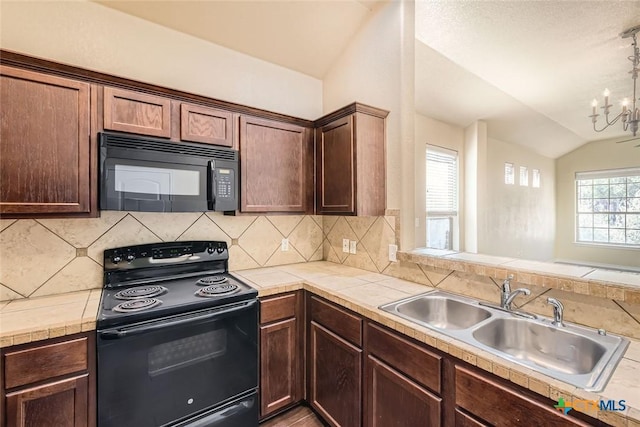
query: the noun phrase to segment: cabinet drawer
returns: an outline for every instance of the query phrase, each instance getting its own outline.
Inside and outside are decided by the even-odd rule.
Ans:
[[[315,297],[311,297],[311,319],[329,329],[348,341],[360,347],[362,346],[362,320],[358,317],[351,314],[331,304],[325,302]]]
[[[8,389],[64,375],[87,370],[88,366],[88,339],[84,337],[78,339],[16,351],[7,352],[4,356],[5,378],[5,388]]]
[[[441,393],[441,370],[442,358],[439,356],[413,343],[368,322],[366,335],[368,351],[389,364],[396,369],[423,385],[438,393]]]
[[[492,425],[535,425],[551,427],[586,426],[591,425],[582,421],[559,412],[550,404],[546,405],[502,384],[487,376],[460,366],[455,366],[455,404]],[[506,401],[508,405],[508,410],[503,410]]]
[[[260,300],[260,323],[263,324],[279,320],[295,317],[296,313],[297,293],[293,293],[291,294],[281,295]]]

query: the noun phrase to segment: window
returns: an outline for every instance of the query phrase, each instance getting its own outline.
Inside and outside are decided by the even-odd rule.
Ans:
[[[426,154],[426,211],[427,247],[439,249],[454,249],[453,234],[457,229],[458,203],[458,157],[457,152],[432,145],[427,145]]]
[[[536,188],[540,188],[541,179],[540,170],[538,169],[532,169],[532,187]]]
[[[504,176],[505,180],[505,184],[512,185],[514,184],[515,180],[515,172],[514,165],[511,163],[506,162],[505,165]]]
[[[582,243],[607,244],[636,247],[640,247],[640,168],[623,169],[576,173],[576,241]]]
[[[528,186],[528,168],[524,166],[520,166],[519,185],[522,186]]]

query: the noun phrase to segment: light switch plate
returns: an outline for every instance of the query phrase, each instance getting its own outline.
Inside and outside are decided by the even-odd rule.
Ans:
[[[343,239],[342,249],[343,253],[349,253],[349,239]]]
[[[289,251],[289,242],[287,238],[283,238],[281,242],[281,251]]]
[[[393,262],[397,262],[397,252],[398,246],[394,244],[390,244],[389,247],[389,251],[388,258],[389,256],[389,261]]]
[[[349,244],[349,253],[352,254],[356,254],[356,241],[351,240]]]

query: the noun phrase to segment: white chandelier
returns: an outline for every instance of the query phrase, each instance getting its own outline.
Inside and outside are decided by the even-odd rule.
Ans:
[[[609,98],[610,92],[606,88],[604,92],[604,105],[601,107],[604,111],[604,116],[606,124],[601,129],[597,129],[596,124],[598,119],[597,108],[598,103],[595,98],[592,102],[592,115],[589,116],[592,120],[594,131],[601,132],[617,122],[621,119],[624,132],[630,130],[634,137],[637,135],[640,118],[640,109],[637,105],[638,98],[636,94],[637,79],[640,72],[640,50],[637,44],[636,35],[640,30],[640,25],[628,29],[619,35],[623,38],[632,37],[633,55],[627,58],[632,62],[633,66],[630,72],[633,82],[633,95],[631,105],[629,107],[629,101],[626,97],[622,104],[622,112],[612,119],[609,119],[610,109],[613,105],[609,103]]]

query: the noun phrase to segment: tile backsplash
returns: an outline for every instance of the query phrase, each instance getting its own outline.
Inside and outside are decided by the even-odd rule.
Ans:
[[[216,213],[161,213],[102,211],[100,218],[82,219],[42,219],[0,220],[0,301],[5,300],[39,296],[102,287],[102,259],[104,249],[137,244],[181,240],[222,240],[228,242],[230,253],[230,269],[235,270],[319,260],[323,259],[323,247],[322,217],[300,215],[266,216],[226,216]],[[289,238],[289,251],[280,251],[281,239]]]

